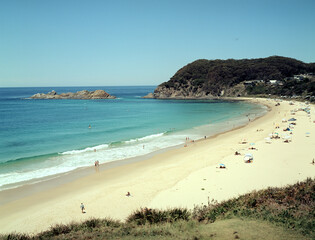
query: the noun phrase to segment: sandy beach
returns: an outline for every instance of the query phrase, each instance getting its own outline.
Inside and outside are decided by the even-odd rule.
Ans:
[[[293,116],[290,111],[301,107],[299,101],[290,106],[289,101],[282,101],[279,106],[275,106],[275,100],[261,99],[248,99],[248,100],[269,106],[270,110],[267,114],[243,127],[229,131],[207,139],[188,143],[187,147],[182,147],[155,154],[148,158],[108,168],[103,167],[97,172],[92,166],[86,174],[79,175],[66,181],[48,186],[35,184],[27,188],[33,193],[21,194],[22,189],[14,189],[9,192],[0,192],[0,199],[11,198],[0,205],[0,233],[7,233],[15,231],[19,232],[36,233],[47,229],[54,224],[85,220],[94,217],[119,219],[123,221],[130,214],[141,207],[162,208],[175,207],[184,207],[191,208],[195,205],[208,203],[208,199],[220,201],[252,191],[276,186],[280,187],[304,180],[308,177],[315,177],[315,165],[311,164],[312,160],[315,156],[315,124],[314,105],[311,106],[311,117],[304,111],[297,111]],[[296,118],[296,124],[292,130],[291,141],[286,144],[281,137],[284,133],[289,133],[282,131],[291,123],[286,121],[292,117]],[[266,143],[265,138],[274,132],[278,132],[281,139],[272,139],[270,143]],[[245,153],[252,153],[254,158],[251,163],[245,163],[243,159]],[[80,208],[81,203],[85,204],[86,213],[82,214]],[[225,169],[218,168],[220,163],[225,164]],[[239,151],[242,155],[234,155],[235,151]],[[128,191],[132,194],[128,197],[124,196]],[[246,138],[246,144],[239,143]],[[250,151],[250,147],[256,148]]]

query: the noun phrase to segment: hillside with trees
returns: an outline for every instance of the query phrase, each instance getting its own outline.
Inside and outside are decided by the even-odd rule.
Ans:
[[[311,98],[315,95],[315,81],[314,77],[315,69],[315,63],[305,63],[295,59],[277,56],[273,56],[268,58],[233,60],[235,59],[221,60],[209,60],[203,59],[195,61],[178,70],[170,80],[159,85],[154,92],[148,97],[159,98],[201,98],[228,97],[269,94],[291,96],[301,96]]]

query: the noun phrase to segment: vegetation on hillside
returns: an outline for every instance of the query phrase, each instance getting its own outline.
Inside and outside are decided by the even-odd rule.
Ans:
[[[225,239],[237,239],[241,236],[244,239],[315,239],[315,179],[306,179],[308,180],[283,188],[269,188],[266,190],[257,191],[220,203],[213,203],[209,202],[208,205],[195,207],[192,211],[185,209],[176,208],[164,211],[160,210],[144,208],[137,211],[130,215],[124,223],[118,221],[105,219],[90,219],[82,223],[74,223],[67,225],[57,225],[35,236],[14,233],[7,235],[0,236],[0,239],[107,239]]]
[[[249,86],[247,86],[247,91],[249,95],[264,95],[268,94],[278,96],[294,98],[301,98],[312,101],[315,101],[315,77],[311,76],[312,77],[307,77],[301,80],[299,80],[292,78],[287,79],[280,85],[253,84]]]
[[[280,80],[285,82],[294,76],[300,74],[315,73],[315,63],[308,64],[295,59],[277,56],[267,57],[269,58],[233,60],[235,59],[221,60],[207,60],[203,59],[195,61],[185,66],[176,72],[176,74],[167,82],[162,83],[156,90],[158,92],[164,88],[169,89],[174,89],[174,91],[178,91],[182,89],[187,89],[191,92],[203,91],[206,95],[218,96],[222,96],[222,91],[233,87],[245,81],[254,80],[262,80],[263,84],[259,85],[255,88],[249,88],[242,94],[264,94],[269,93],[272,86],[265,84],[270,80]],[[287,95],[291,96],[302,92],[306,95],[315,95],[314,86],[315,79],[314,81],[303,82],[303,86],[306,91],[298,90],[297,91],[287,90],[287,85],[285,85],[279,89],[274,89],[273,93],[279,95]],[[288,87],[299,88],[300,82],[288,81]]]

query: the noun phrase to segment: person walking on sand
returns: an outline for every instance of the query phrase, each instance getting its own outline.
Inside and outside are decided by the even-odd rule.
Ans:
[[[82,213],[85,213],[85,210],[84,212],[85,208],[83,203],[82,202],[80,206]]]

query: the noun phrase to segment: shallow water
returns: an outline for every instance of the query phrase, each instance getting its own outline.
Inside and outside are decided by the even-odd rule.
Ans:
[[[135,87],[81,87],[35,88],[0,88],[0,190],[20,185],[27,181],[70,171],[81,167],[93,165],[95,160],[103,163],[146,154],[154,151],[184,143],[187,136],[191,139],[198,139],[218,133],[246,123],[248,119],[247,115],[253,118],[262,114],[266,111],[265,107],[243,102],[235,102],[207,100],[168,100],[142,99],[141,97],[154,90],[156,86],[139,86]],[[53,89],[59,93],[66,92],[74,92],[85,89],[90,90],[103,89],[118,99],[90,100],[50,100],[26,99],[32,95],[39,92],[47,93]]]

